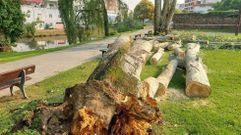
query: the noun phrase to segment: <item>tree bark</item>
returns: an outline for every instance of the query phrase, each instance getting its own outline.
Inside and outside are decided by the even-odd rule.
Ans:
[[[175,47],[174,52],[176,56],[184,59],[185,55],[185,52],[180,48],[176,48]]]
[[[152,57],[150,60],[150,62],[152,65],[156,65],[163,55],[164,53],[164,49],[162,48],[160,48]]]
[[[202,60],[198,55],[200,48],[200,44],[190,43],[187,45],[186,57],[185,55],[186,69],[186,74],[187,72],[186,79],[186,94],[191,97],[208,97],[211,93],[210,83],[209,82],[208,77],[203,65]]]
[[[100,0],[102,5],[103,10],[102,8],[103,12],[104,26],[105,36],[109,36],[109,24],[108,15],[106,7],[105,2],[104,0]]]
[[[154,35],[158,35],[160,31],[160,25],[161,17],[161,13],[162,9],[161,8],[162,4],[162,0],[155,0],[155,11],[154,26]]]
[[[175,12],[175,8],[176,6],[177,0],[164,0],[163,10],[162,13],[161,24],[160,29],[161,27],[161,32],[165,32],[165,34],[168,34],[170,31],[170,26],[173,16]]]
[[[239,33],[240,26],[241,20],[241,8],[240,8],[238,20],[237,22],[235,35],[238,35]]]
[[[156,94],[157,97],[164,95],[171,80],[176,70],[178,64],[178,60],[176,59],[174,59],[170,61],[168,65],[167,65],[163,71],[158,77],[157,79],[159,83],[159,88]]]
[[[151,124],[161,122],[156,102],[152,98],[146,97],[138,98],[139,91],[141,91],[141,87],[140,74],[149,54],[152,49],[152,45],[148,41],[138,40],[133,43],[130,37],[122,36],[116,40],[111,49],[109,50],[85,84],[80,84],[66,90],[64,103],[56,107],[51,107],[47,106],[41,107],[43,133],[53,134],[54,133],[66,133],[79,135],[86,134],[99,134],[97,135],[115,134],[119,135],[126,134],[148,134],[147,129],[150,128]]]
[[[177,48],[180,48],[181,46],[182,45],[175,43],[173,43],[169,45],[166,47],[166,50],[171,51]]]

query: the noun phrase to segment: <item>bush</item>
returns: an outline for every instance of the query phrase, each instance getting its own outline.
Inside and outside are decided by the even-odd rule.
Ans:
[[[37,22],[33,22],[31,23],[26,23],[24,26],[24,35],[27,37],[34,37],[36,32],[36,27],[35,29],[36,23]]]
[[[115,28],[117,32],[124,32],[138,29],[142,29],[144,26],[144,24],[142,22],[135,20],[128,19],[122,22],[118,22],[118,23],[114,25],[114,30]]]

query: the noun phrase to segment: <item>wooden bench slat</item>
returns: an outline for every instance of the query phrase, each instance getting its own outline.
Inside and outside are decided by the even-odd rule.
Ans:
[[[21,72],[24,70],[26,71],[26,75],[31,74],[35,72],[35,65],[30,65],[32,66],[29,66],[21,68],[15,70],[2,73],[0,73],[0,82],[4,82],[9,80],[13,80],[19,77]]]
[[[0,83],[0,90],[4,90],[2,89],[8,88],[12,85],[20,83],[21,79],[19,76],[18,78],[11,80]],[[28,76],[26,77],[26,81],[33,79],[32,78]]]

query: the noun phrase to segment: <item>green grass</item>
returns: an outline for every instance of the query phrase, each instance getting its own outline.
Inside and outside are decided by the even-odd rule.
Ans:
[[[208,66],[208,76],[211,84],[212,92],[211,96],[208,98],[191,98],[185,97],[184,93],[185,81],[185,76],[184,72],[179,70],[174,76],[169,86],[171,93],[175,93],[177,95],[172,95],[165,100],[160,102],[160,109],[163,115],[164,121],[164,127],[154,126],[154,128],[158,134],[162,133],[169,134],[200,134],[207,135],[212,134],[235,135],[239,135],[241,132],[241,64],[240,66],[241,58],[241,51],[221,50],[202,50],[202,55],[204,63]],[[149,76],[156,76],[158,75],[163,64],[167,64],[166,60],[160,62],[157,66],[153,66],[147,65],[144,70],[145,71],[142,75],[142,78],[145,78]],[[167,55],[163,58],[166,59]]]
[[[234,31],[233,29],[185,29],[181,29],[179,30],[174,30],[173,32],[179,35],[183,39],[191,39],[189,38],[193,35],[196,35],[197,39],[204,40],[209,40],[211,42],[241,42],[241,34],[240,34],[237,36],[235,36]]]

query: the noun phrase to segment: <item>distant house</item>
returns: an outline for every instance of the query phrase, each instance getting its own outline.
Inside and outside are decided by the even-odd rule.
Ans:
[[[21,7],[22,11],[25,15],[26,23],[37,22],[38,22],[37,28],[40,29],[50,28],[63,29],[63,25],[61,20],[58,8],[58,0],[50,0],[46,1],[40,0],[23,0],[22,3]]]
[[[213,10],[212,6],[213,4],[218,2],[222,0],[185,0],[185,5],[184,10],[191,12],[203,13],[207,13],[209,10]]]
[[[37,29],[53,28],[56,29],[64,29],[63,24],[61,20],[60,14],[58,8],[58,0],[22,0],[21,3],[22,3],[21,8],[22,11],[25,15],[26,23],[37,22],[38,22]],[[105,0],[108,14],[108,15],[111,21],[115,19],[117,15],[119,10],[118,5],[118,0]],[[80,6],[81,4],[76,2],[74,4],[77,8],[79,4]]]

